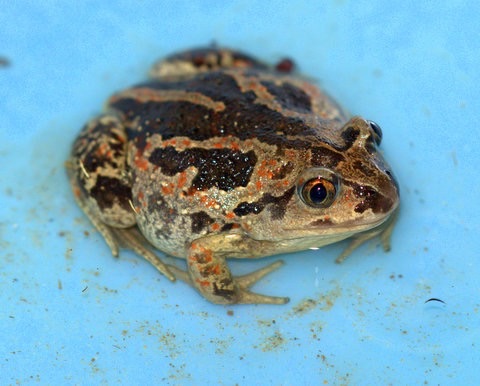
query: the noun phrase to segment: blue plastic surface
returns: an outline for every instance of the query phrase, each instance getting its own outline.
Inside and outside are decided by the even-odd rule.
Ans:
[[[479,164],[480,58],[478,2],[389,2],[373,1],[283,2],[246,0],[231,2],[206,1],[78,2],[2,2],[0,18],[0,384],[102,385],[127,384],[319,385],[416,384],[468,385],[478,382],[480,328],[479,199]],[[72,141],[85,121],[100,112],[105,99],[114,92],[144,79],[150,64],[163,55],[212,42],[244,50],[272,63],[285,56],[294,57],[302,73],[312,76],[347,109],[379,123],[384,131],[383,149],[400,182],[403,209],[392,239],[392,251],[386,255],[374,241],[359,248],[342,266],[332,263],[346,243],[282,257],[287,264],[254,287],[258,292],[292,297],[286,306],[214,306],[182,283],[169,283],[144,261],[125,251],[116,261],[101,238],[74,203],[63,167]],[[276,257],[252,262],[232,262],[234,273],[247,272],[274,261]]]

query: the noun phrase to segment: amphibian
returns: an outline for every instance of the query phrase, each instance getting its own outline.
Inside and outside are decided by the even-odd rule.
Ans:
[[[356,246],[380,234],[386,249],[399,202],[398,184],[378,148],[382,138],[381,128],[375,123],[360,117],[350,117],[340,106],[307,79],[294,73],[292,64],[271,67],[243,53],[228,49],[206,48],[187,51],[170,56],[154,65],[148,81],[114,94],[108,101],[106,112],[87,123],[74,143],[67,169],[77,202],[117,256],[120,246],[132,250],[149,261],[170,280],[180,279],[192,285],[208,300],[219,304],[250,303],[284,304],[289,298],[261,295],[250,291],[250,286],[282,264],[277,262],[245,276],[236,277],[231,274],[226,258],[249,259],[319,247],[352,237],[352,244],[336,261],[342,261]],[[152,251],[152,247],[170,255],[186,259],[187,271],[166,264]]]

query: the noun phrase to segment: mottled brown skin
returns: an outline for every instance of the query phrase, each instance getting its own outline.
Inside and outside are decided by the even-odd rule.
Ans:
[[[107,113],[86,125],[74,144],[68,170],[77,202],[104,237],[116,256],[120,246],[136,251],[171,280],[178,278],[194,286],[201,294],[214,303],[259,303],[282,304],[289,299],[251,293],[249,287],[282,264],[278,262],[240,278],[231,275],[225,258],[252,258],[318,247],[351,237],[353,243],[336,261],[342,261],[353,249],[370,238],[381,235],[386,250],[399,201],[398,186],[388,166],[377,149],[381,141],[381,130],[376,124],[358,117],[351,118],[331,99],[306,80],[293,74],[293,61],[283,61],[274,69],[242,53],[224,49],[209,48],[186,51],[169,57],[153,66],[150,80],[114,95],[109,100]],[[187,272],[165,264],[149,249],[150,245],[168,254],[187,259]]]

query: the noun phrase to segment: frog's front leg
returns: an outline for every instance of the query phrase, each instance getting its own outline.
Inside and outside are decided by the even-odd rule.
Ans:
[[[261,242],[246,238],[240,235],[213,235],[193,241],[189,247],[187,260],[188,274],[170,266],[176,277],[193,285],[202,295],[213,303],[222,304],[286,304],[290,298],[263,295],[252,292],[248,289],[266,275],[280,267],[284,262],[277,261],[261,269],[245,275],[236,277],[232,276],[226,261],[226,256],[247,257],[249,252],[262,248]],[[249,249],[254,246],[257,249]]]
[[[171,280],[175,279],[167,267],[148,247],[148,243],[137,229],[135,213],[131,201],[131,188],[126,164],[127,140],[125,129],[121,119],[114,114],[100,116],[88,123],[83,129],[74,143],[70,159],[67,163],[67,170],[76,201],[95,227],[102,235],[109,246],[114,256],[118,256],[120,246],[132,250],[152,263],[157,269]]]
[[[391,248],[390,243],[390,239],[395,225],[397,220],[400,206],[397,208],[390,216],[386,221],[379,226],[370,230],[360,233],[351,237],[350,244],[342,252],[335,261],[337,264],[341,264],[347,258],[348,258],[353,251],[366,242],[380,235],[381,244],[385,252],[389,252]]]

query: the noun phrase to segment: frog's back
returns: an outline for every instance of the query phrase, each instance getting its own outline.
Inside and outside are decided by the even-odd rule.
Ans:
[[[308,144],[301,138],[322,135],[322,129],[331,138],[333,128],[340,128],[347,118],[342,110],[327,96],[302,78],[279,72],[255,62],[248,66],[218,68],[172,75],[168,73],[114,95],[109,102],[110,107],[120,112],[126,122],[130,139],[137,139],[140,146],[143,141],[138,139],[160,134],[163,140],[167,140],[181,137],[197,141],[204,141],[216,137],[234,137],[240,140],[257,139],[273,145],[281,144],[287,147],[304,147]]]

